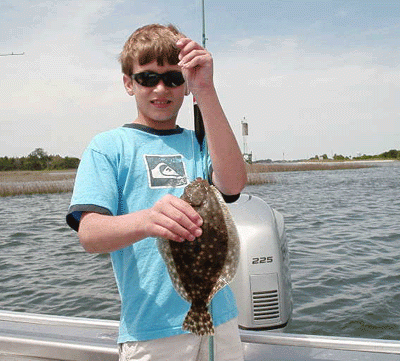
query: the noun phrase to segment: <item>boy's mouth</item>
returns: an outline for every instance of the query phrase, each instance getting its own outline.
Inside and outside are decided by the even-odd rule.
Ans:
[[[154,101],[150,101],[154,104],[167,104],[171,102],[172,101],[166,100],[161,100],[163,101],[159,100],[152,100]]]
[[[157,100],[152,100],[151,103],[157,107],[164,107],[168,106],[171,102],[170,100],[164,99],[155,99]]]

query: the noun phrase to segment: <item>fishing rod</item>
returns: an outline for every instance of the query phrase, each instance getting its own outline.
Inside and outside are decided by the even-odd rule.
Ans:
[[[205,132],[203,120],[201,112],[196,100],[194,96],[193,97],[194,121],[194,125],[196,137],[200,145],[201,150],[205,155],[208,150],[207,143],[205,139]],[[202,45],[205,50],[206,46],[206,40],[207,40],[205,32],[205,0],[202,0]],[[209,177],[209,171],[207,165],[205,165],[204,170],[207,181]]]
[[[206,1],[202,0],[202,44],[203,48],[206,48],[206,40],[209,40],[206,38],[205,29],[205,2]]]
[[[194,119],[194,124],[196,137],[200,145],[204,160],[204,155],[208,153],[207,139],[205,139],[205,131],[204,124],[201,112],[196,100],[193,95]],[[208,40],[206,36],[205,17],[205,0],[202,0],[202,45],[205,50],[206,48],[206,41]],[[215,361],[214,352],[214,336],[210,334],[209,339],[209,361]],[[210,177],[207,163],[203,166],[207,181]],[[210,301],[210,313],[212,313],[212,304]]]
[[[18,53],[10,52],[12,53],[0,54],[0,56],[20,56],[25,54],[24,52],[20,53]]]

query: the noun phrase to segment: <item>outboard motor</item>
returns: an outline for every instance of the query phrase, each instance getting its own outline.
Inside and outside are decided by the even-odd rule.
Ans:
[[[239,311],[239,328],[254,330],[268,330],[282,328],[286,326],[290,318],[292,310],[291,287],[291,282],[289,270],[289,259],[287,242],[282,214],[272,209],[260,198],[243,193],[236,202],[228,204],[231,213],[236,225],[239,235],[241,247],[239,266],[235,277],[230,285],[235,295]]]

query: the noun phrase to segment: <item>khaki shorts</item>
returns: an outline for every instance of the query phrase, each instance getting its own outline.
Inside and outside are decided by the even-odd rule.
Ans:
[[[130,361],[134,360],[147,361],[209,361],[209,336],[200,337],[192,334],[184,334],[176,336],[165,338],[146,341],[129,342],[119,345],[119,361]],[[215,328],[215,334],[213,338],[214,348],[214,361],[243,361],[244,357],[237,324],[237,318]]]

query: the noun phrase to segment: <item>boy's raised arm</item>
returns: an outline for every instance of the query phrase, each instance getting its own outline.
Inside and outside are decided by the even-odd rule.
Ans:
[[[207,138],[208,146],[213,165],[213,181],[217,188],[223,193],[228,195],[232,195],[240,193],[245,185],[247,178],[243,157],[233,132],[225,115],[220,103],[214,86],[213,77],[213,60],[211,54],[195,42],[184,37],[177,42],[177,46],[181,49],[179,65],[182,67],[182,71],[188,84],[189,89],[195,97],[201,111]]]

